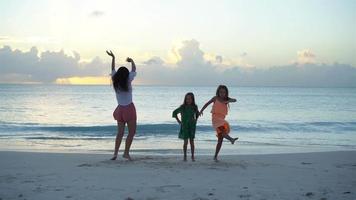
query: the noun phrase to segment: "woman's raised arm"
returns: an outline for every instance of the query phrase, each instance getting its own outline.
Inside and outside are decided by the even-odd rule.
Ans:
[[[109,52],[107,49],[106,53],[110,56],[112,57],[112,63],[111,68],[113,72],[115,69],[115,56],[111,50]]]
[[[132,68],[131,69],[132,72],[136,72],[136,67],[135,63],[132,58],[129,58],[129,56],[126,60],[126,61],[131,63]]]

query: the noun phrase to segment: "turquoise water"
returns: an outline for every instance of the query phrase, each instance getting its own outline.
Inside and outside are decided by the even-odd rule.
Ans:
[[[231,145],[225,142],[222,154],[246,154],[347,150],[356,150],[356,88],[305,88],[263,87],[230,87],[230,96],[237,98],[237,102],[230,105],[229,114],[227,118],[232,127],[231,135],[241,137],[237,145]],[[116,132],[116,123],[112,117],[112,112],[116,106],[115,94],[110,86],[80,86],[58,85],[10,85],[2,84],[0,88],[0,150],[91,152],[111,152]],[[182,141],[177,138],[179,127],[171,116],[171,112],[180,105],[186,92],[194,92],[199,108],[214,95],[216,87],[172,87],[150,86],[134,86],[134,102],[136,106],[138,115],[138,130],[132,147],[134,152],[147,153],[170,154],[180,153]],[[210,107],[199,120],[196,137],[197,154],[210,154],[214,151],[216,138],[210,122]]]

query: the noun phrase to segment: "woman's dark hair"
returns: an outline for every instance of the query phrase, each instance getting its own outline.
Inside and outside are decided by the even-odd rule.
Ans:
[[[192,104],[193,108],[196,113],[196,119],[198,116],[198,107],[195,102],[195,98],[193,93],[191,92],[189,92],[185,95],[183,104],[181,105],[184,109],[187,105],[187,104],[186,100],[188,96],[191,96],[192,100]]]
[[[223,85],[219,85],[216,91],[216,96],[219,97],[219,90],[222,89],[226,91],[226,98],[223,100],[227,100],[225,101],[229,100],[229,92],[227,86]]]
[[[126,67],[122,66],[117,71],[112,77],[113,86],[116,92],[119,89],[124,91],[128,91],[130,89],[128,88],[129,82],[128,84],[129,71]]]

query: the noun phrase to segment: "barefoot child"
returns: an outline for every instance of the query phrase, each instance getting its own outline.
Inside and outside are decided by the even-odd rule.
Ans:
[[[236,102],[236,99],[230,98],[228,95],[228,89],[225,85],[221,85],[217,88],[216,93],[216,95],[203,106],[199,114],[200,115],[202,115],[205,108],[213,102],[213,106],[211,111],[212,115],[212,124],[214,128],[216,131],[216,135],[218,138],[214,159],[216,161],[218,161],[217,157],[222,145],[223,139],[223,138],[227,139],[233,144],[239,138],[233,138],[229,136],[230,128],[229,124],[228,123],[225,119],[226,114],[227,116],[228,110],[228,103],[232,102]]]
[[[185,96],[183,104],[180,107],[173,111],[172,116],[172,117],[176,118],[177,122],[180,124],[180,128],[179,137],[180,138],[184,140],[183,150],[184,154],[184,161],[188,160],[187,159],[187,149],[188,139],[189,139],[191,150],[191,157],[192,161],[195,161],[194,154],[194,142],[196,126],[196,122],[199,114],[197,105],[195,103],[194,94],[192,93],[187,93]],[[179,113],[180,113],[181,117],[181,119],[177,118]]]
[[[116,136],[114,154],[111,160],[116,160],[119,148],[124,134],[125,127],[126,123],[128,127],[128,135],[126,139],[125,148],[124,152],[123,157],[129,160],[131,160],[129,153],[130,147],[132,143],[134,136],[136,132],[136,110],[134,105],[132,101],[132,88],[131,83],[136,75],[136,66],[134,62],[130,57],[125,60],[131,64],[131,73],[127,68],[123,66],[116,71],[115,68],[115,58],[114,54],[110,51],[106,51],[108,55],[112,57],[112,64],[111,66],[112,72],[111,76],[115,92],[118,105],[113,114],[114,119],[117,120],[118,128],[118,132]]]

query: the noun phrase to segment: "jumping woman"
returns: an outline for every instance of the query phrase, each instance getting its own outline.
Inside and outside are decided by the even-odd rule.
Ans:
[[[124,152],[123,157],[131,161],[131,158],[129,152],[134,136],[136,132],[136,121],[137,123],[136,110],[134,104],[132,100],[132,87],[131,83],[136,75],[136,66],[133,60],[129,57],[125,60],[131,64],[131,72],[126,67],[122,66],[116,71],[115,68],[115,57],[112,51],[106,51],[107,54],[112,57],[112,61],[111,70],[112,70],[111,77],[116,96],[117,101],[118,105],[113,113],[113,117],[117,122],[118,127],[118,131],[116,137],[114,154],[111,160],[116,160],[121,142],[124,134],[126,123],[128,127],[128,134],[126,140],[125,148]]]

